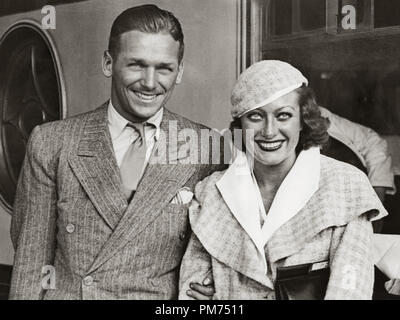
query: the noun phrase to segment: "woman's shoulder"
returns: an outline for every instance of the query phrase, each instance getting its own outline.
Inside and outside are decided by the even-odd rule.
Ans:
[[[359,215],[369,212],[370,219],[385,216],[387,213],[364,172],[349,164],[321,155],[321,164],[319,188],[317,195],[319,206],[326,202],[326,207],[329,207],[336,218],[348,216],[347,218],[354,218]],[[330,199],[327,204],[325,199]]]
[[[340,173],[344,173],[352,175],[357,175],[361,174],[363,177],[366,174],[354,166],[345,162],[341,161],[335,159],[321,154],[320,156],[321,162],[321,170],[324,170],[331,173],[335,172]]]
[[[321,156],[321,180],[332,183],[334,182],[339,183],[353,184],[357,184],[361,183],[370,186],[369,180],[365,173],[354,166],[350,164],[322,155]]]
[[[371,197],[375,199],[376,194],[366,174],[354,166],[344,162],[336,160],[332,158],[321,155],[321,163],[319,189],[321,190],[327,191],[334,196],[339,196],[349,201],[353,199],[359,199],[360,197],[366,198]]]

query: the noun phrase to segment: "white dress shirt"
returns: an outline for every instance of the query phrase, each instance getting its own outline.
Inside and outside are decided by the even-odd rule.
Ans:
[[[320,106],[321,115],[329,119],[330,123],[328,130],[329,135],[341,142],[353,151],[367,170],[369,179],[373,187],[386,187],[386,194],[393,194],[397,191],[394,182],[394,173],[392,165],[392,159],[388,147],[388,143],[372,129],[350,121],[331,112],[327,109]]]
[[[110,133],[113,147],[118,166],[121,167],[122,160],[129,147],[136,139],[138,135],[137,131],[133,128],[128,126],[129,121],[120,115],[113,106],[110,99],[108,107],[108,126]],[[146,157],[143,172],[149,160],[155,143],[158,139],[160,134],[160,126],[163,115],[163,107],[157,113],[145,122],[153,125],[148,125],[144,126],[146,142]]]

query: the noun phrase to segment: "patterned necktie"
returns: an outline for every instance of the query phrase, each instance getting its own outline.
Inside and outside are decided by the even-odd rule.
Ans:
[[[132,197],[133,193],[136,189],[142,176],[143,169],[146,157],[146,142],[144,130],[144,124],[140,123],[128,123],[127,126],[131,127],[137,132],[138,136],[129,147],[124,156],[121,164],[120,171],[125,195],[128,200]]]

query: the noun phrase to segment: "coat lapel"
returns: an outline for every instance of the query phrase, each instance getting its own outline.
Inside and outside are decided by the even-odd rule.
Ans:
[[[107,124],[107,102],[87,117],[76,151],[70,154],[68,159],[73,171],[93,204],[110,228],[114,230],[120,219],[128,204],[123,195],[122,185],[119,170],[116,161]]]
[[[251,174],[251,170],[248,163],[246,156],[243,152],[239,152],[231,166],[227,169],[225,173],[216,183],[216,185],[222,196],[225,202],[236,219],[256,246],[260,253],[264,252],[261,236],[260,214],[259,209],[259,202],[256,194],[258,191],[255,187]]]
[[[227,266],[249,278],[271,288],[273,287],[271,280],[266,275],[266,268],[263,255],[237,218],[231,209],[233,201],[227,200],[231,205],[229,206],[220,190],[224,190],[223,184],[217,183],[217,189],[215,195],[206,196],[202,201],[200,211],[189,211],[191,227],[194,233],[210,255]],[[234,205],[234,211],[237,211],[238,206]]]
[[[169,138],[169,121],[178,121],[171,112],[165,109],[163,119],[161,123],[161,132],[160,137],[154,147],[151,157],[133,198],[126,211],[112,235],[102,249],[88,272],[92,272],[108,260],[117,252],[123,248],[127,243],[136,237],[162,213],[162,209],[168,204],[178,191],[196,171],[197,166],[192,164],[183,164],[179,163],[179,155],[175,152],[171,152],[169,147],[173,141],[174,137]],[[179,128],[178,122],[178,130],[183,128]]]
[[[318,190],[320,178],[320,157],[319,148],[315,147],[303,151],[298,156],[295,163],[286,176],[279,187],[271,205],[262,229],[262,242],[264,246],[276,231],[298,213],[302,209],[315,193]]]
[[[250,166],[244,153],[238,152],[234,161],[221,177],[215,184],[219,194],[214,197],[206,197],[201,208],[201,213],[190,215],[190,221],[194,232],[208,252],[215,258],[231,268],[252,279],[268,287],[273,288],[271,280],[266,276],[267,266],[261,236],[261,229],[259,211],[259,202],[257,198],[255,186],[252,178]]]

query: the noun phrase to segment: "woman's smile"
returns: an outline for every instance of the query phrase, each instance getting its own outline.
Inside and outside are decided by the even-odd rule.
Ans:
[[[257,144],[261,150],[268,152],[276,151],[276,150],[280,149],[285,141],[284,140],[272,141],[269,142],[265,141],[257,140],[259,141],[256,141]]]

